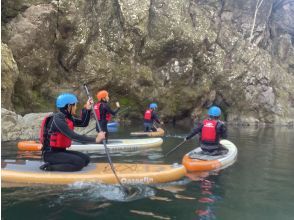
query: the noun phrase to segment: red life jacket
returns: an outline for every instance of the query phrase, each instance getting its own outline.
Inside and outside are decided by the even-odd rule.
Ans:
[[[217,134],[216,130],[217,122],[216,120],[209,120],[207,119],[203,121],[203,125],[201,133],[201,140],[202,142],[215,143],[217,142]]]
[[[144,115],[144,119],[147,120],[151,120],[152,114],[152,110],[151,109],[147,109]]]
[[[50,139],[50,147],[57,148],[67,148],[71,146],[72,140],[66,136],[64,135],[60,132],[55,132],[51,134]],[[66,118],[66,122],[68,126],[71,130],[74,130],[74,125],[72,121]]]
[[[102,118],[100,110],[101,102],[99,102],[94,105],[94,110],[96,114],[97,118],[99,121],[103,119]],[[111,115],[110,113],[106,113],[106,120],[109,121],[111,120]]]
[[[41,126],[39,134],[39,140],[40,142],[43,146],[44,148],[45,145],[49,146],[49,129],[48,124],[51,119],[52,119],[53,115],[54,114],[49,114],[51,115],[46,116],[43,120],[41,124]]]

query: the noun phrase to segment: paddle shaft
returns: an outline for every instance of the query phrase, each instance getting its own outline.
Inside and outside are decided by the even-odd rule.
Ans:
[[[111,159],[106,143],[106,140],[103,140],[103,144],[105,149],[110,166],[118,182],[121,186],[125,188],[121,182],[117,175]],[[99,131],[102,131],[101,128],[100,124],[95,111],[94,108],[93,103],[91,103],[91,107],[94,114],[95,119],[98,127]],[[86,93],[88,97],[89,99],[90,97],[90,95],[87,87],[85,83],[84,86]]]
[[[170,134],[167,128],[166,124],[163,124],[161,125],[162,127],[165,131],[167,135],[171,135]]]
[[[166,153],[165,157],[167,157],[167,156],[178,148],[186,142],[186,140],[183,141],[171,150],[167,153]]]

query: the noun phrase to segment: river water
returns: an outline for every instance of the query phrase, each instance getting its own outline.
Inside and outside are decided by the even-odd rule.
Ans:
[[[13,188],[2,188],[1,193],[2,219],[110,219],[167,219],[173,219],[188,220],[192,219],[253,220],[257,219],[274,220],[292,220],[294,215],[294,166],[293,162],[294,154],[294,129],[285,127],[279,128],[243,128],[229,127],[228,139],[238,147],[238,158],[234,164],[219,172],[207,173],[196,173],[175,182],[156,186],[139,186],[140,194],[133,201],[124,201],[118,186],[111,186],[79,183],[60,187],[41,186]],[[188,142],[167,158],[161,156],[183,140],[182,138],[189,132],[189,128],[176,128],[168,127],[164,143],[160,149],[147,151],[112,154],[112,162],[149,163],[180,163],[183,155],[197,145],[196,138]],[[2,159],[31,158],[38,160],[39,154],[17,153],[15,142],[2,143]],[[118,133],[114,133],[110,136],[128,138],[129,130],[135,130],[125,126]],[[91,154],[92,162],[106,162],[107,160],[104,154]]]

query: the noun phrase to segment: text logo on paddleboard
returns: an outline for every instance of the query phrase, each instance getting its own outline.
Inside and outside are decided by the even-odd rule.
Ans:
[[[148,177],[144,177],[142,178],[121,178],[121,182],[123,183],[130,184],[148,184],[153,183],[154,179],[153,181],[153,178]]]

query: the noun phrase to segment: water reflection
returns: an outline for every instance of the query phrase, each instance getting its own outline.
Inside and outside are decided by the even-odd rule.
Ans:
[[[139,210],[130,210],[130,212],[138,215],[145,216],[149,216],[155,219],[158,219],[169,220],[172,218],[168,217],[161,216],[152,212],[141,211]]]
[[[213,209],[214,204],[216,201],[216,197],[213,193],[213,190],[214,182],[211,181],[206,179],[202,179],[204,180],[200,180],[201,197],[198,200],[198,201],[201,205],[195,211],[195,212],[199,217],[200,220],[216,219],[216,217]]]

